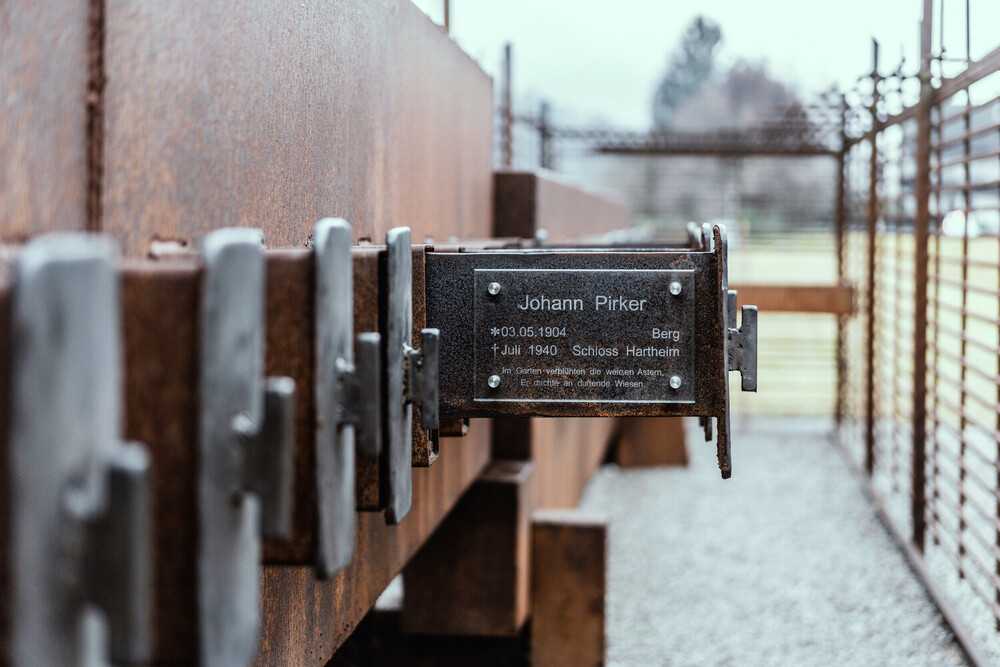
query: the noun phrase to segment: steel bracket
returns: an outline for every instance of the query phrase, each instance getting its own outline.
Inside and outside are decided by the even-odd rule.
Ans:
[[[421,408],[423,428],[436,429],[439,421],[438,382],[438,350],[439,336],[436,329],[423,329],[422,334],[422,349],[416,351],[412,346],[412,256],[410,228],[393,228],[387,234],[387,296],[386,319],[386,396],[387,416],[386,451],[383,460],[383,486],[386,503],[386,521],[390,524],[398,524],[409,511],[412,499],[412,404],[417,403]]]
[[[120,442],[121,417],[120,298],[117,274],[117,253],[111,240],[96,235],[60,234],[38,238],[24,246],[17,264],[13,311],[13,384],[10,444],[12,608],[10,612],[12,663],[28,665],[100,665],[112,662],[137,662],[149,659],[151,595],[151,527],[149,515],[149,456],[142,446]]]
[[[728,295],[729,338],[728,359],[728,370],[733,371],[739,371],[741,375],[741,389],[745,392],[756,392],[757,386],[757,307],[744,305],[741,310],[741,321],[738,329],[736,321],[737,295],[736,290],[729,290]]]
[[[421,331],[421,349],[414,349],[407,346],[404,357],[405,398],[410,403],[418,406],[421,411],[421,424],[424,429],[433,430],[439,429],[439,348],[440,334],[438,329],[428,328]]]
[[[199,511],[200,531],[198,563],[201,655],[205,664],[248,664],[254,655],[259,621],[259,594],[261,535],[277,538],[286,534],[290,526],[294,411],[294,382],[289,378],[263,378],[264,356],[263,330],[265,265],[260,230],[229,228],[207,234],[201,246],[204,269],[201,322]]]
[[[354,356],[353,311],[353,270],[350,250],[352,238],[350,225],[344,220],[328,218],[316,223],[313,235],[316,265],[316,383],[317,411],[316,448],[317,460],[316,477],[319,515],[317,559],[317,577],[326,579],[348,565],[353,557],[355,534],[355,441],[365,451],[377,455],[381,448],[381,336],[377,333],[364,333],[357,336],[357,361]]]

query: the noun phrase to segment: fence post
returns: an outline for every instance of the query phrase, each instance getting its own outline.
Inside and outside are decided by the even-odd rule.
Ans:
[[[840,149],[836,158],[837,172],[835,212],[835,229],[837,272],[837,281],[842,287],[845,283],[845,262],[846,200],[847,193],[846,182],[846,156],[848,149],[848,142],[846,129],[847,115],[846,97],[841,95],[839,101],[840,123]],[[847,373],[846,346],[846,334],[847,316],[837,315],[836,358],[837,362],[836,373],[837,387],[835,412],[836,422],[839,428],[844,417]]]
[[[876,230],[878,215],[878,152],[877,148],[878,126],[879,80],[878,63],[879,43],[873,39],[872,44],[873,69],[871,74],[873,89],[870,111],[872,119],[870,139],[871,153],[869,163],[869,187],[867,211],[868,252],[867,263],[867,296],[866,385],[866,399],[865,468],[869,477],[873,475],[875,459],[875,407],[874,402],[875,372],[875,323],[876,255]]]
[[[540,149],[539,161],[540,167],[544,169],[553,169],[552,144],[551,146],[552,132],[549,122],[549,114],[550,108],[548,102],[543,101],[540,106],[537,128],[539,135],[539,151]]]
[[[502,69],[503,73],[502,87],[501,152],[501,161],[504,168],[512,167],[513,150],[512,129],[513,122],[512,99],[512,45],[508,42],[504,46]]]
[[[917,550],[923,552],[925,540],[926,471],[926,376],[928,277],[929,206],[930,202],[931,112],[933,93],[930,80],[932,0],[924,0],[924,14],[921,25],[920,97],[916,111],[917,131],[915,193],[916,205],[914,223],[915,263],[914,292],[914,338],[913,431],[911,473],[912,477],[911,500],[912,542]]]

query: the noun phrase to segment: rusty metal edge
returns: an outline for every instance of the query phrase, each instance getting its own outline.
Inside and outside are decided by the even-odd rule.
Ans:
[[[971,633],[943,592],[933,580],[925,566],[923,557],[896,525],[887,510],[880,496],[873,487],[870,478],[865,470],[857,464],[843,446],[837,445],[836,448],[841,454],[854,475],[859,478],[861,490],[876,512],[877,518],[892,538],[897,547],[905,557],[908,565],[923,587],[957,642],[964,655],[974,667],[988,667],[994,663],[983,655]]]

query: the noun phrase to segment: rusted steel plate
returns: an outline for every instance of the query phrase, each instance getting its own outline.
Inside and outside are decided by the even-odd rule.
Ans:
[[[688,461],[686,438],[683,419],[673,418],[665,418],[636,417],[619,419],[617,424],[613,450],[615,462],[622,468],[629,468],[674,465],[687,465]]]
[[[577,242],[630,226],[629,209],[624,205],[564,183],[545,173],[514,171],[499,171],[494,176],[494,213],[493,232],[496,237],[534,238],[539,229],[546,230],[549,241],[558,242],[570,241]]]
[[[536,512],[531,518],[532,578],[531,664],[545,665],[560,664],[597,667],[604,664],[605,642],[605,613],[607,550],[607,520],[602,517],[586,515],[578,511],[549,511]]]
[[[529,461],[493,461],[463,497],[437,530],[410,561],[404,571],[405,590],[402,619],[404,632],[439,635],[514,636],[519,632],[529,613],[529,516],[535,507],[533,474],[534,464]]]
[[[535,465],[536,502],[538,508],[569,508],[577,505],[588,482],[604,461],[608,446],[616,425],[616,419],[562,418],[554,419],[538,418],[530,420],[530,437]]]
[[[314,569],[296,566],[266,566],[263,575],[264,620],[260,649],[254,664],[260,666],[324,665],[359,623],[391,580],[437,527],[462,494],[479,475],[488,462],[490,424],[485,419],[472,422],[469,434],[461,439],[444,438],[440,443],[441,455],[435,466],[413,470],[413,505],[405,520],[397,526],[388,526],[380,513],[359,513],[358,518],[358,541],[354,559],[350,566],[328,581],[316,582]]]
[[[316,219],[334,215],[352,221],[356,239],[380,240],[391,226],[410,225],[414,238],[488,236],[492,201],[492,95],[490,78],[408,0],[349,0],[337,3],[271,1],[238,11],[202,1],[110,0],[105,4],[107,88],[104,97],[105,126],[103,228],[121,240],[127,255],[145,254],[154,238],[191,242],[212,228],[235,225],[262,227],[270,248],[303,247]]]
[[[737,291],[742,302],[755,304],[759,311],[824,313],[849,316],[854,314],[854,289],[850,286],[826,285],[779,285],[744,284],[729,287]]]
[[[412,331],[412,339],[419,345],[422,330],[427,327],[426,320],[425,289],[425,253],[433,249],[432,246],[414,244],[412,252],[412,300],[413,308]],[[412,465],[419,467],[427,467],[434,463],[438,455],[438,446],[437,435],[421,427],[421,408],[414,403],[412,413],[413,426],[412,431]]]
[[[442,416],[578,416],[719,414],[725,399],[727,338],[726,324],[720,317],[723,286],[720,282],[722,256],[716,252],[621,252],[617,253],[559,252],[428,253],[428,324],[442,330],[441,409]],[[674,388],[674,375],[681,380]]]
[[[141,261],[126,263],[122,275],[122,309],[124,353],[125,438],[145,443],[151,458],[152,491],[151,495],[154,526],[153,662],[164,663],[191,663],[198,657],[197,560],[198,513],[196,489],[198,457],[198,332],[201,271],[196,263],[187,261],[155,262]]]
[[[88,15],[92,3],[81,0],[44,0],[37,2],[5,2],[0,13],[0,158],[0,241],[19,242],[45,231],[85,230],[87,217],[87,151]]]
[[[315,423],[316,419],[314,381],[315,354],[314,331],[315,258],[311,250],[281,250],[266,252],[266,316],[265,375],[292,377],[296,385],[292,517],[291,529],[286,541],[265,540],[263,554],[264,562],[315,563],[315,535],[317,519],[315,460]]]

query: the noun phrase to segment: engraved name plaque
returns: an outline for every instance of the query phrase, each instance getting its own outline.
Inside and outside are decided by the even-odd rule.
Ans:
[[[475,403],[532,402],[644,404],[657,403],[694,403],[696,379],[694,333],[695,280],[693,270],[621,269],[484,269],[474,271],[474,399]]]

